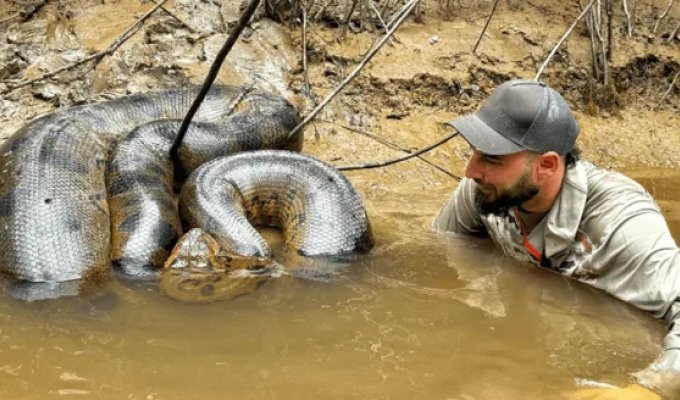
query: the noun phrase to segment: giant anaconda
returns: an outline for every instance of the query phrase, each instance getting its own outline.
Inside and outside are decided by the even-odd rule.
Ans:
[[[181,231],[173,185],[173,168],[168,152],[183,116],[196,95],[196,88],[143,94],[64,110],[38,118],[21,129],[0,147],[0,164],[4,172],[0,176],[0,271],[24,282],[43,282],[50,291],[53,283],[70,282],[108,269],[111,261],[125,277],[154,278]],[[182,195],[187,227],[200,227],[214,235],[222,246],[248,255],[269,256],[268,249],[248,222],[282,227],[288,242],[303,255],[327,255],[366,250],[373,245],[369,225],[359,197],[346,179],[331,167],[309,157],[287,152],[254,152],[209,162],[192,174]],[[214,87],[205,99],[180,148],[180,158],[185,170],[190,171],[214,158],[246,150],[270,148],[301,150],[302,134],[286,140],[287,133],[299,122],[297,111],[282,98],[268,93],[232,87]]]
[[[215,159],[200,166],[192,173],[182,187],[180,203],[181,214],[189,226],[202,228],[203,232],[192,230],[183,239],[174,251],[165,274],[161,278],[161,288],[168,296],[185,301],[204,302],[230,298],[249,291],[263,281],[264,277],[281,273],[280,266],[271,262],[272,250],[253,225],[281,228],[285,247],[304,256],[339,256],[366,252],[372,248],[373,240],[368,219],[360,197],[346,178],[332,166],[306,155],[281,150],[260,150]],[[198,262],[186,274],[181,269]]]

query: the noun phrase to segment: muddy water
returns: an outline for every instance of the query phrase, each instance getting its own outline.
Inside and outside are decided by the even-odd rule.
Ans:
[[[434,235],[428,228],[433,214],[449,194],[444,190],[424,197],[420,194],[402,195],[367,202],[377,241],[376,250],[342,272],[343,278],[333,284],[282,278],[271,282],[251,294],[229,302],[187,306],[162,297],[155,288],[116,283],[107,293],[92,299],[66,299],[28,304],[0,296],[0,399],[92,398],[173,399],[251,398],[256,399],[346,398],[395,399],[536,399],[553,398],[576,389],[578,381],[587,380],[624,385],[629,374],[653,360],[663,336],[663,327],[651,318],[605,295],[551,273],[513,262],[502,256],[485,240]],[[636,177],[659,197],[676,236],[680,233],[680,205],[673,199],[680,176],[647,171]]]

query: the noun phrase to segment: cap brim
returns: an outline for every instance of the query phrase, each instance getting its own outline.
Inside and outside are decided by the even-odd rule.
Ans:
[[[485,154],[492,155],[503,155],[517,153],[526,149],[516,144],[503,136],[490,127],[474,114],[463,116],[447,123],[452,126],[476,149]]]

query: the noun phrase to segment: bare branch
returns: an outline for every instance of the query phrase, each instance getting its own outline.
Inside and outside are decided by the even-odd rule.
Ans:
[[[168,8],[162,7],[161,6],[161,10],[167,14],[172,18],[178,22],[183,26],[189,30],[190,32],[195,33],[198,31],[192,27],[187,23],[181,19],[172,12],[167,9]],[[158,4],[158,0],[151,0],[154,4]]]
[[[400,162],[408,160],[412,158],[417,157],[424,153],[429,151],[443,144],[454,137],[458,135],[457,131],[448,135],[436,142],[426,147],[402,157],[400,157],[385,161],[377,163],[371,163],[356,165],[335,167],[339,170],[344,171],[378,168],[388,166]]]
[[[674,77],[669,87],[666,91],[657,105],[657,109],[659,109],[662,104],[665,100],[668,95],[674,87],[677,80],[680,75],[680,71],[678,71]]]
[[[136,21],[122,34],[115,39],[108,48],[91,55],[83,59],[67,65],[32,79],[20,82],[8,88],[0,93],[1,96],[22,87],[26,86],[53,76],[93,60],[97,61],[104,57],[113,53],[127,40],[135,34],[142,26],[144,21],[149,18],[152,14],[162,6],[167,0],[159,0],[161,2],[154,7]]]
[[[599,52],[598,53],[600,61],[602,68],[603,76],[602,80],[605,85],[608,83],[608,65],[606,56],[605,51],[605,43],[602,31],[600,7],[600,0],[597,0],[598,9],[598,13],[595,13],[594,10],[591,11],[593,24],[597,39],[598,47]],[[597,14],[597,17],[594,15]]]
[[[490,14],[486,21],[486,22],[480,35],[472,51],[473,54],[476,54],[476,51],[483,37],[492,18],[499,2],[499,0],[495,0]]]
[[[187,131],[193,117],[199,108],[216,77],[224,60],[247,24],[260,2],[260,0],[251,0],[250,4],[243,12],[238,21],[237,24],[216,56],[198,94],[184,118],[177,134],[170,149],[170,153],[175,169],[175,180],[183,178],[184,174],[178,154],[179,147]],[[245,93],[251,89],[246,89]]]
[[[339,86],[320,103],[304,120],[288,133],[288,139],[294,135],[303,127],[312,120],[319,111],[324,107],[359,73],[397,29],[409,14],[412,9],[417,5],[420,0],[412,0],[405,5],[400,17],[394,24],[394,26],[383,36],[381,40],[368,51],[364,58],[356,68],[341,82]]]
[[[605,0],[605,4],[607,17],[607,42],[606,57],[608,61],[611,61],[613,50],[613,21],[612,0]]]
[[[535,76],[534,80],[538,81],[545,67],[554,55],[563,42],[565,41],[572,32],[577,24],[583,17],[588,10],[593,6],[595,0],[591,0],[590,2],[572,24],[555,46],[539,69],[536,76]]]
[[[628,0],[622,0],[624,13],[626,17],[627,25],[627,32],[629,37],[632,37],[632,23],[630,14],[628,10],[627,1]]]
[[[343,24],[343,30],[341,36],[341,40],[344,40],[345,37],[347,32],[348,27],[351,17],[352,13],[353,13],[357,3],[360,0],[353,0],[352,4],[350,7]]]
[[[372,2],[369,2],[370,7],[371,7],[379,20],[382,26],[385,33],[387,33],[388,28],[380,12],[375,6]],[[392,39],[391,37],[388,44],[393,45],[393,40],[399,42],[399,41],[396,35],[394,35]]]
[[[594,17],[591,11],[586,17],[586,25],[590,35],[593,75],[595,79],[599,80],[600,75],[599,70],[599,63],[597,54],[597,45],[595,37],[594,26]],[[579,6],[583,11],[583,6],[580,0],[577,0]]]
[[[669,0],[668,6],[667,7],[664,11],[658,18],[655,22],[654,26],[653,27],[652,33],[655,34],[661,21],[666,17],[670,10],[675,0]]]
[[[336,124],[344,129],[352,132],[360,134],[374,140],[379,143],[387,147],[404,152],[404,153],[411,154],[411,151],[385,139],[371,133],[341,124]],[[460,181],[462,178],[453,174],[447,170],[432,162],[419,155],[418,154],[417,158],[443,173],[447,175],[452,178]],[[318,119],[318,121],[336,125],[334,122],[325,120]]]
[[[678,26],[672,31],[670,35],[667,39],[666,42],[669,43],[674,40],[680,31],[680,23],[678,23]]]
[[[0,24],[2,24],[6,22],[8,22],[19,17],[20,17],[20,15],[19,13],[15,13],[5,18],[0,20]]]
[[[304,83],[304,87],[306,94],[309,98],[313,99],[313,97],[309,80],[307,64],[307,38],[306,34],[307,26],[307,12],[303,4],[301,5],[302,15],[302,59],[303,69]]]

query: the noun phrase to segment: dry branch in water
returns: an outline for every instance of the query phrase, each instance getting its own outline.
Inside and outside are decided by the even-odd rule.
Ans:
[[[100,51],[85,58],[44,74],[38,77],[18,83],[0,92],[0,96],[6,94],[15,90],[56,75],[62,72],[69,70],[93,60],[97,62],[102,58],[113,53],[117,49],[140,29],[144,21],[147,19],[168,0],[160,0],[160,2],[132,24],[128,29],[114,40],[109,47],[104,50]]]

